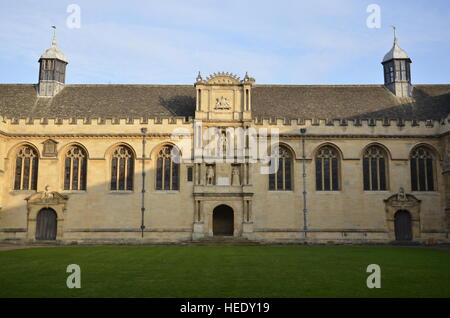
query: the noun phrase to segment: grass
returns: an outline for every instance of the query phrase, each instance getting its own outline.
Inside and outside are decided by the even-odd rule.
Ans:
[[[202,246],[113,246],[93,247],[66,247],[35,248],[0,252],[0,297],[446,297],[450,297],[450,252],[430,249],[389,247],[309,246],[234,246],[224,247]],[[70,264],[78,264],[81,268],[81,289],[68,289],[66,285],[66,267]],[[381,268],[381,289],[368,289],[365,282],[370,273],[365,273],[368,264],[379,264]]]

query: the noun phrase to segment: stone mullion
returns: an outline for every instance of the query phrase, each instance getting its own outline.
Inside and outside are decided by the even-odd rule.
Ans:
[[[24,167],[25,163],[24,161],[24,157],[21,157],[21,171],[20,184],[20,188],[18,189],[23,190],[23,186],[24,172]]]
[[[69,181],[69,190],[73,190],[73,157],[70,157],[70,167],[69,172],[70,170]]]
[[[125,160],[124,171],[124,190],[127,190],[128,189],[127,184],[128,180],[127,176],[128,172],[128,160],[125,155],[125,157],[122,159]]]
[[[81,157],[76,158],[78,159],[78,178],[77,189],[75,190],[81,190],[81,175],[83,163],[83,158]]]

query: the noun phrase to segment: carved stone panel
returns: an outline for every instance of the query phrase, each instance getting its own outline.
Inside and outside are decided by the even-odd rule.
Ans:
[[[57,155],[57,146],[58,142],[52,139],[49,139],[43,142],[43,150],[42,155],[45,157],[56,157]]]

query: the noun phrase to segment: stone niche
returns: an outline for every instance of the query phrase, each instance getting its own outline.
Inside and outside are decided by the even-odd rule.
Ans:
[[[223,73],[219,72],[207,77],[204,81],[200,73],[195,84],[197,93],[196,104],[196,111],[195,115],[196,119],[207,121],[220,121],[251,120],[251,90],[255,81],[246,74],[243,80],[235,75],[228,73]]]

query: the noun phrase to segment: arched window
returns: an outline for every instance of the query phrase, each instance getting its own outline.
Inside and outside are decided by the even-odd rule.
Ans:
[[[157,157],[156,180],[156,190],[179,190],[179,155],[178,151],[175,147],[171,146],[164,146],[158,153]]]
[[[336,150],[332,147],[328,146],[323,146],[325,147],[320,148],[316,156],[315,163],[316,161],[316,191],[335,191],[339,190],[339,156]]]
[[[65,155],[65,161],[64,184],[64,190],[86,190],[87,168],[87,156],[85,150],[78,146],[72,146]]]
[[[15,168],[15,173],[14,190],[37,190],[38,165],[38,155],[37,151],[33,148],[29,146],[22,146],[17,152]]]
[[[285,147],[282,146],[274,148],[274,153],[271,160],[271,167],[275,168],[273,172],[269,174],[269,190],[279,191],[283,191],[292,190],[292,155],[290,151]]]
[[[123,145],[116,148],[112,154],[111,171],[111,191],[133,191],[134,163],[134,155],[132,150],[128,147]]]
[[[377,146],[371,146],[366,149],[363,155],[363,175],[364,191],[382,191],[387,190],[387,156],[385,151],[381,147]]]
[[[431,152],[428,148],[424,147],[419,147],[414,150],[411,154],[410,158],[410,162],[412,191],[435,191],[434,180],[434,158]]]

